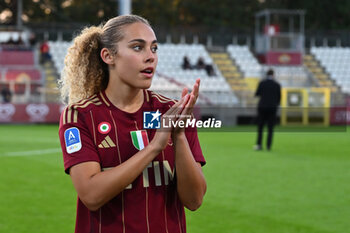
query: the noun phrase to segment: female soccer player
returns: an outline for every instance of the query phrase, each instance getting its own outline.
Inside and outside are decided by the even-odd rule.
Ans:
[[[148,22],[144,18],[133,15],[113,17],[103,26],[86,28],[76,38],[65,59],[65,68],[60,82],[62,97],[70,103],[61,115],[59,133],[63,154],[65,171],[71,178],[78,195],[76,224],[75,233],[102,232],[147,233],[186,233],[184,207],[194,211],[201,205],[206,189],[206,183],[201,167],[205,162],[198,140],[196,129],[171,128],[146,129],[151,126],[156,127],[160,126],[160,116],[174,121],[185,120],[185,115],[190,115],[197,98],[200,81],[197,80],[191,93],[184,89],[180,100],[176,102],[170,99],[148,90],[157,65],[157,42],[155,34]]]

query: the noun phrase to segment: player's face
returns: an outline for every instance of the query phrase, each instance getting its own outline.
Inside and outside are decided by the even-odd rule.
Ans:
[[[151,85],[152,79],[158,62],[157,51],[157,43],[154,31],[147,25],[143,23],[134,23],[123,28],[124,37],[117,45],[117,53],[115,57],[115,67],[116,75],[120,80],[122,82],[133,88],[148,89]]]

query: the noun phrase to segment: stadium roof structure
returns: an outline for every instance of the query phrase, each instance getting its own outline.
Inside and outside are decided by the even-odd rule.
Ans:
[[[275,62],[279,64],[281,59],[284,60],[283,64],[291,63],[290,64],[296,65],[301,63],[301,56],[304,51],[304,42],[305,10],[274,9],[266,9],[255,13],[255,50],[257,54],[260,54],[260,60],[267,63],[271,60],[275,60],[276,53],[278,53],[278,61]],[[287,57],[283,56],[287,53]]]
[[[265,25],[270,25],[272,22],[273,16],[284,16],[288,18],[288,32],[293,32],[294,30],[294,17],[299,17],[298,22],[299,20],[299,28],[298,33],[303,34],[304,34],[305,16],[306,11],[304,10],[298,10],[278,9],[266,9],[261,11],[260,11],[255,14],[256,26],[256,33],[259,33],[260,24],[264,19],[265,21]]]

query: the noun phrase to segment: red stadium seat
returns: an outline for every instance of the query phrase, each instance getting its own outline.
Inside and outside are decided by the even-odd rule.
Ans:
[[[0,51],[0,65],[4,66],[9,65],[34,65],[35,63],[34,59],[34,55],[33,51]]]
[[[28,69],[24,70],[14,69],[10,69],[6,71],[5,76],[5,80],[8,81],[14,80],[17,81],[29,80],[32,81],[37,81],[41,80],[41,74],[39,70],[35,69]]]

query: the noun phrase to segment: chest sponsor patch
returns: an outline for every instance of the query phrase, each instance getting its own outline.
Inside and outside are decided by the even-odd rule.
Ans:
[[[74,127],[73,127],[66,130],[65,129],[64,136],[66,146],[66,150],[68,154],[70,154],[79,151],[82,147],[81,139],[80,136],[80,132],[78,128]]]

